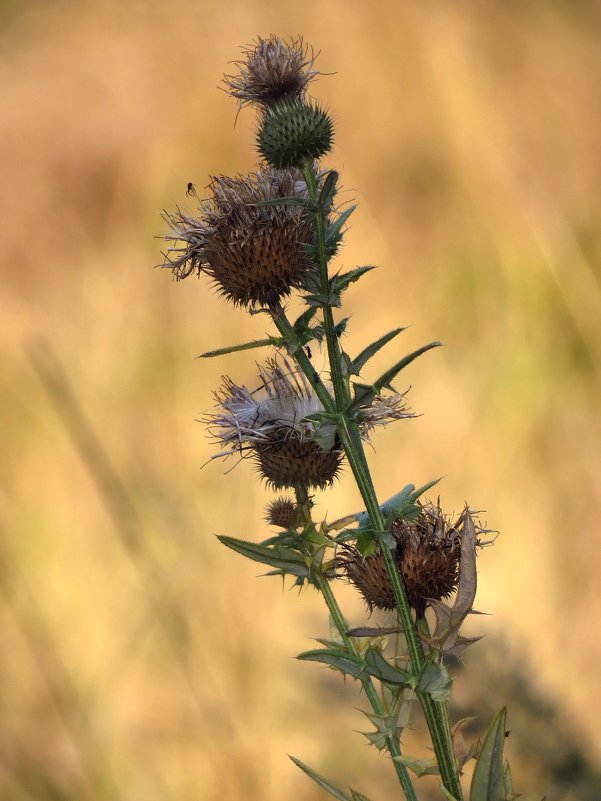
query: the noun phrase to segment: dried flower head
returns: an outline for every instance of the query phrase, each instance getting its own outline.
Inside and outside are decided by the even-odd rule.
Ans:
[[[229,378],[224,378],[223,388],[216,394],[218,405],[216,412],[207,416],[207,422],[214,437],[225,450],[219,456],[250,452],[256,460],[261,474],[276,488],[302,486],[323,488],[333,482],[341,465],[343,451],[337,440],[329,450],[323,450],[314,437],[315,423],[307,417],[323,412],[323,406],[304,375],[293,368],[287,360],[268,360],[266,367],[259,367],[260,387],[254,391],[237,385]],[[393,395],[386,398],[378,398],[362,411],[361,431],[365,439],[374,426],[409,416],[402,395]]]
[[[300,285],[311,265],[305,246],[311,242],[313,235],[311,221],[304,208],[298,205],[259,205],[264,201],[281,197],[302,196],[306,193],[306,186],[297,170],[276,170],[267,167],[246,177],[231,178],[223,176],[214,178],[211,186],[212,198],[200,204],[201,217],[190,216],[179,209],[173,214],[164,214],[172,231],[163,238],[177,244],[168,248],[163,266],[172,269],[176,278],[181,279],[195,272],[204,272],[212,278],[219,292],[236,304],[248,306],[269,306]]]
[[[305,418],[324,409],[305,377],[299,373],[284,359],[281,364],[274,360],[269,360],[266,367],[258,367],[262,385],[255,391],[236,385],[228,378],[224,378],[224,386],[217,395],[218,411],[208,417],[211,432],[222,446],[231,449],[219,455],[224,456],[249,449],[256,460],[261,474],[275,488],[301,486],[324,487],[332,483],[339,469],[342,458],[342,449],[336,445],[330,450],[324,452],[312,437],[313,424]]]
[[[429,601],[446,598],[457,589],[460,562],[462,534],[458,524],[453,525],[443,514],[439,507],[427,504],[422,509],[418,517],[412,521],[401,519],[393,521],[390,532],[398,544],[393,553],[404,582],[410,604],[419,616],[423,615]],[[368,557],[363,556],[352,546],[347,549],[340,562],[348,578],[362,594],[370,609],[376,608],[390,610],[396,607],[394,592],[382,555],[378,552]]]
[[[283,529],[289,529],[296,523],[299,510],[297,504],[291,498],[283,497],[279,497],[269,503],[267,509],[266,520],[272,526]]]
[[[256,44],[244,50],[245,59],[234,63],[239,67],[239,75],[225,75],[224,80],[229,94],[238,99],[242,105],[256,103],[264,107],[283,99],[303,98],[309,82],[320,73],[313,69],[316,54],[305,46],[301,38],[286,43],[273,34],[268,39],[258,38]]]

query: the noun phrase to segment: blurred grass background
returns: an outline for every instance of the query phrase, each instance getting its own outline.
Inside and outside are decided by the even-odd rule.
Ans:
[[[267,491],[257,485],[249,462],[225,475],[222,462],[201,467],[214,451],[194,419],[208,408],[222,372],[252,384],[254,367],[247,354],[209,363],[193,360],[199,352],[265,333],[265,319],[222,306],[204,279],[175,283],[151,266],[160,262],[161,209],[183,203],[188,180],[202,192],[211,174],[247,172],[254,167],[253,111],[242,111],[217,87],[230,62],[259,34],[301,35],[321,53],[315,93],[337,117],[337,145],[329,163],[341,170],[346,199],[360,202],[338,263],[347,267],[374,262],[381,268],[348,293],[351,353],[397,324],[406,325],[403,353],[435,338],[447,344],[410,367],[411,403],[423,417],[397,424],[375,438],[374,473],[381,498],[439,475],[444,508],[459,510],[467,499],[501,535],[481,556],[478,608],[493,615],[474,622],[488,637],[468,654],[467,673],[458,677],[455,716],[477,714],[480,729],[496,708],[508,701],[516,785],[528,798],[597,799],[601,796],[599,584],[601,489],[601,5],[591,1],[347,3],[319,0],[217,4],[204,0],[4,2],[0,3],[1,347],[0,572],[0,797],[17,801],[245,799],[324,798],[285,757],[291,752],[321,771],[378,799],[399,798],[390,767],[352,731],[366,728],[357,691],[333,674],[290,658],[327,632],[327,619],[316,594],[288,592],[215,542],[216,532],[259,540]],[[346,480],[319,503],[329,518],[361,507],[356,493]],[[349,588],[339,588],[351,619],[363,620],[363,607]],[[374,370],[395,356],[387,351]]]

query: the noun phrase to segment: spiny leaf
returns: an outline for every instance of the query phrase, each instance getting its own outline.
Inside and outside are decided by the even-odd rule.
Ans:
[[[324,451],[330,451],[335,446],[338,429],[339,419],[339,415],[332,413],[320,412],[306,417],[304,419],[313,422],[313,427],[312,438],[319,446]]]
[[[332,256],[336,251],[338,245],[342,237],[342,228],[356,208],[354,204],[348,208],[343,212],[331,223],[327,226],[324,235],[324,239],[328,258]]]
[[[337,171],[331,170],[325,178],[319,195],[318,206],[322,212],[327,214],[331,207],[336,192],[338,179],[339,175]]]
[[[304,295],[304,299],[307,304],[312,307],[328,306],[337,307],[341,307],[341,296],[343,291],[352,283],[356,281],[364,274],[374,268],[370,266],[356,268],[343,274],[336,274],[329,280],[327,293],[316,290]]]
[[[427,661],[419,677],[416,689],[420,692],[428,694],[436,701],[446,701],[450,697],[452,688],[452,680],[445,666],[436,664]]]
[[[419,513],[419,507],[416,503],[417,499],[440,481],[439,477],[417,488],[412,484],[408,484],[399,492],[384,502],[380,507],[381,511],[386,523],[389,524],[393,519],[402,518],[407,518],[415,512]],[[370,523],[369,514],[365,511],[353,515],[361,528],[367,527]]]
[[[355,790],[351,789],[351,793],[352,799],[354,801],[370,801],[370,799],[366,796],[359,792]]]
[[[301,331],[305,331],[308,324],[315,315],[318,309],[313,308],[309,308],[298,317],[294,323],[293,327],[298,334]]]
[[[302,578],[310,577],[310,570],[302,556],[294,551],[283,546],[268,547],[226,536],[218,536],[219,541],[236,552],[256,562],[266,564]]]
[[[432,342],[407,355],[384,373],[380,377],[373,385],[378,395],[381,393],[382,389],[386,388],[393,390],[391,383],[402,370],[418,357],[429,350],[442,345],[442,342]]]
[[[337,338],[339,338],[345,333],[347,325],[350,319],[349,317],[341,319],[338,323],[335,324],[334,328],[334,332]]]
[[[394,666],[389,663],[377,650],[370,646],[365,653],[365,669],[368,674],[387,684],[405,687],[411,687],[412,677],[410,673]]]
[[[280,347],[286,343],[282,338],[276,337],[268,337],[263,339],[237,345],[221,348],[203,353],[195,358],[211,358],[235,352],[247,350],[261,347],[270,346]]]
[[[366,528],[360,531],[357,536],[356,543],[357,550],[360,552],[362,556],[367,557],[372,555],[376,552],[377,538],[375,532],[371,529]]]
[[[369,345],[356,357],[352,360],[349,374],[359,375],[365,364],[384,346],[402,332],[406,329],[399,327],[387,333]]]
[[[513,790],[513,785],[511,771],[510,767],[509,762],[505,762],[504,769],[504,787],[506,794],[508,798],[513,799],[517,797]]]
[[[398,704],[395,700],[393,711],[385,715],[378,715],[365,712],[363,713],[377,729],[373,732],[362,732],[371,744],[375,745],[378,750],[383,750],[387,745],[387,738],[391,738],[399,742],[403,729],[409,724],[411,709],[411,699],[402,700],[402,696],[403,690],[396,690],[397,694],[401,693]]]
[[[360,678],[364,672],[365,668],[365,662],[359,657],[337,649],[328,649],[315,649],[304,652],[298,655],[296,658],[302,661],[312,661],[322,663],[351,676],[354,678]]]
[[[309,324],[317,311],[317,307],[309,307],[303,314],[298,317],[293,326],[294,332],[296,336],[294,341],[288,341],[288,352],[292,355],[301,347],[313,340],[321,341],[323,337],[323,328],[321,324],[310,326]]]
[[[435,758],[417,759],[403,755],[393,757],[394,761],[401,763],[411,770],[419,778],[425,775],[436,775],[440,773],[438,763]]]
[[[345,273],[339,273],[333,276],[330,281],[331,289],[338,294],[347,289],[350,284],[359,280],[364,275],[375,268],[374,266],[362,266],[353,269]]]
[[[470,792],[470,801],[507,801],[508,797],[506,791],[503,752],[506,724],[506,711],[504,707],[493,720],[485,736],[473,774]]]
[[[341,801],[353,801],[342,791],[333,785],[311,768],[301,761],[293,756],[289,755],[289,757],[294,763],[296,765],[314,781],[334,797]]]

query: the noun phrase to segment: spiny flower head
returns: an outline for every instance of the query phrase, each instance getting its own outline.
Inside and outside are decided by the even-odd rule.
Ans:
[[[304,164],[319,160],[332,148],[334,134],[334,129],[332,120],[328,113],[316,104],[294,99],[285,99],[270,106],[263,111],[257,136],[257,145],[262,157],[271,165],[278,168],[293,167],[301,168]]]
[[[429,601],[445,599],[456,590],[459,577],[462,533],[458,524],[452,524],[443,514],[439,506],[425,504],[416,520],[396,519],[391,526],[391,533],[397,544],[393,554],[402,577],[410,604],[419,616],[423,615]],[[376,608],[390,610],[396,608],[394,592],[382,555],[379,551],[365,558],[351,545],[340,560],[346,575],[362,594],[370,609]]]
[[[263,201],[294,196],[306,196],[306,186],[298,169],[278,170],[264,167],[257,172],[245,177],[215,177],[210,186],[212,197],[200,204],[200,217],[192,216],[180,210],[164,215],[172,231],[163,238],[176,244],[167,249],[163,266],[172,269],[176,278],[184,278],[195,272],[204,272],[211,277],[219,292],[236,304],[250,307],[271,305],[300,285],[312,265],[306,251],[313,238],[311,221],[305,209],[298,205],[261,205]]]
[[[307,85],[320,73],[313,68],[316,54],[305,46],[301,38],[293,39],[287,43],[274,35],[265,39],[259,37],[254,45],[245,49],[245,59],[235,62],[239,69],[238,75],[226,75],[224,79],[228,92],[243,105],[253,103],[266,107],[283,99],[302,99],[306,93]]]
[[[261,475],[275,488],[303,486],[322,488],[333,483],[341,464],[343,453],[338,439],[329,450],[324,450],[315,440],[315,421],[309,418],[324,411],[322,404],[304,375],[291,366],[287,360],[272,359],[263,367],[259,366],[260,387],[253,391],[238,385],[226,376],[221,391],[216,393],[217,410],[206,417],[211,433],[225,450],[219,456],[227,456],[249,450],[256,461]],[[362,410],[360,428],[365,439],[372,427],[408,416],[402,395],[394,395],[386,398],[376,398],[372,405]]]
[[[286,529],[290,529],[297,521],[299,510],[297,505],[293,499],[286,497],[278,497],[268,504],[267,510],[266,519],[269,524],[277,528]]]

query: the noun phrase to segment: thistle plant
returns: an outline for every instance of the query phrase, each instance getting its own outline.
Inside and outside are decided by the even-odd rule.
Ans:
[[[509,767],[503,756],[506,710],[499,711],[483,738],[468,747],[461,736],[465,721],[450,721],[448,706],[453,681],[449,671],[453,658],[480,638],[462,635],[462,624],[474,610],[477,550],[491,541],[476,515],[467,505],[455,519],[425,497],[437,481],[418,487],[408,484],[384,503],[378,498],[364,449],[375,429],[413,416],[403,395],[392,384],[416,358],[441,344],[434,341],[398,359],[381,376],[367,378],[371,358],[403,332],[400,327],[381,335],[354,356],[345,351],[343,339],[349,322],[341,313],[345,293],[374,268],[331,269],[354,206],[343,208],[336,202],[340,175],[323,163],[333,144],[334,126],[332,116],[307,95],[316,76],[315,55],[300,39],[286,42],[272,35],[247,48],[235,74],[224,77],[227,91],[242,106],[254,106],[257,116],[256,144],[261,163],[247,176],[212,178],[208,196],[193,215],[179,210],[164,214],[169,227],[164,265],[177,279],[206,274],[224,299],[252,314],[263,313],[270,319],[274,332],[265,338],[204,353],[207,358],[250,349],[271,349],[271,355],[258,365],[255,385],[249,388],[226,376],[204,421],[219,448],[214,458],[252,458],[261,479],[278,494],[268,506],[265,519],[272,532],[259,544],[221,535],[219,541],[237,553],[271,568],[269,574],[290,579],[300,588],[314,586],[327,605],[336,635],[319,641],[320,647],[300,653],[299,660],[324,664],[360,683],[369,707],[365,712],[372,728],[365,736],[374,747],[388,754],[405,800],[417,801],[416,778],[428,773],[440,776],[441,797],[451,801],[507,801],[514,798]],[[364,508],[332,522],[318,518],[313,491],[328,489],[337,479],[345,462],[360,493]],[[395,616],[390,626],[349,627],[336,598],[336,585],[349,581],[363,597],[369,613],[380,608]],[[403,752],[403,731],[410,723],[414,727],[420,709],[432,744],[433,758],[418,760]],[[340,800],[368,801],[359,790],[342,791],[294,756],[293,761],[326,791]],[[325,350],[328,370],[317,372],[311,355],[317,347]],[[291,320],[286,307],[292,294],[305,305],[301,315]],[[461,786],[464,766],[475,759],[469,790]]]

